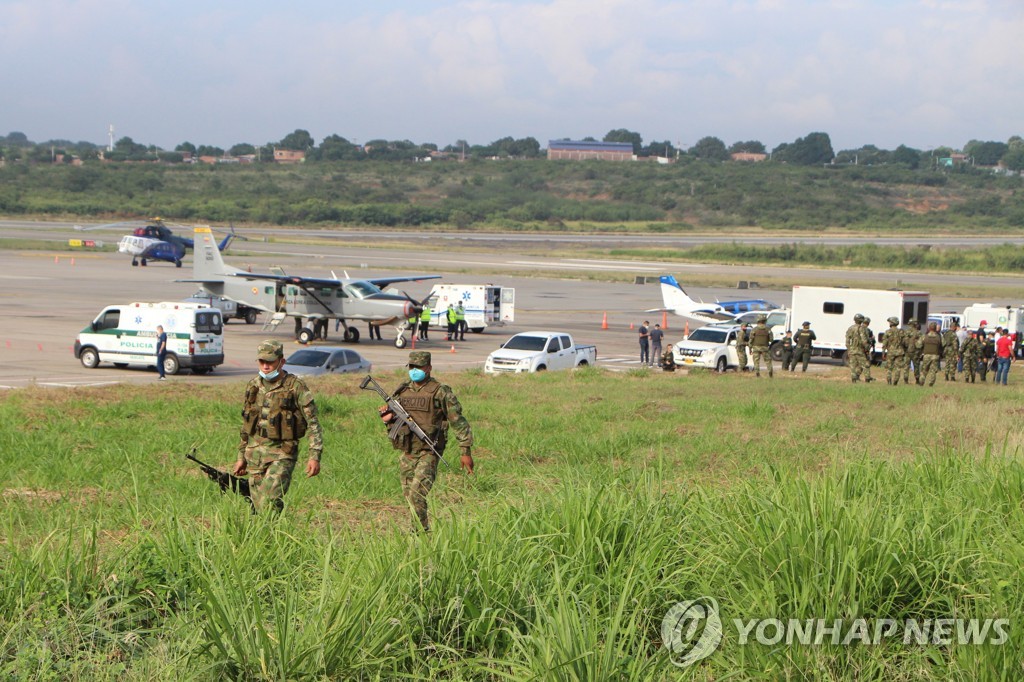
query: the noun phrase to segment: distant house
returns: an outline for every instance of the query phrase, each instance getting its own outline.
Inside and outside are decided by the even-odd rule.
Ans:
[[[587,160],[594,159],[616,161],[631,161],[634,157],[632,144],[628,143],[589,141],[550,140],[546,156],[550,160]]]
[[[290,150],[274,148],[274,161],[278,163],[289,164],[296,164],[304,162],[305,158],[305,151]]]
[[[731,153],[730,157],[733,161],[750,162],[759,162],[767,159],[767,154],[763,153],[739,152]]]

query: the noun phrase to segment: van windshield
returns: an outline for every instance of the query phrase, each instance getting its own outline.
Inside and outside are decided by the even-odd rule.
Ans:
[[[548,338],[539,336],[518,335],[511,338],[504,346],[505,349],[513,350],[536,351],[544,350]]]
[[[219,336],[222,332],[222,326],[221,317],[219,311],[210,311],[206,312],[196,312],[196,333],[210,333]]]

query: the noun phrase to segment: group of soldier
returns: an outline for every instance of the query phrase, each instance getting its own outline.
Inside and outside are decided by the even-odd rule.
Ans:
[[[284,506],[283,499],[289,487],[299,454],[299,440],[308,436],[308,459],[305,469],[307,477],[318,476],[324,447],[323,432],[313,395],[303,380],[283,369],[284,357],[282,343],[268,339],[257,347],[258,375],[247,384],[244,395],[238,456],[232,471],[235,476],[248,476],[249,497],[254,512],[280,512]],[[443,453],[449,430],[453,432],[460,448],[460,465],[470,475],[475,467],[472,455],[473,435],[460,403],[451,388],[431,377],[431,353],[424,351],[412,351],[407,364],[408,379],[398,386],[391,396],[428,437],[429,443],[412,431],[407,423],[389,432],[392,447],[399,451],[399,474],[403,493],[412,514],[414,530],[430,531],[426,498],[436,477],[439,452]],[[382,422],[388,426],[395,418],[394,411],[385,404],[380,410]]]
[[[769,378],[774,376],[770,348],[774,340],[772,332],[766,325],[767,316],[763,315],[757,318],[756,324],[751,329],[745,321],[741,326],[737,334],[736,349],[740,371],[748,371],[748,348],[753,362],[753,370],[757,377],[761,377],[761,363],[765,362]],[[810,322],[805,321],[795,333],[787,331],[781,341],[782,371],[795,371],[797,365],[802,364],[802,371],[806,372],[810,360],[813,342],[817,339],[816,335],[810,328]]]
[[[937,323],[929,322],[926,331],[922,332],[919,320],[910,318],[906,327],[901,327],[898,317],[890,317],[887,321],[890,327],[881,336],[881,340],[887,383],[894,386],[900,383],[910,384],[911,370],[915,384],[933,386],[940,369],[944,370],[945,381],[955,381],[959,367],[965,382],[974,383],[978,375],[984,383],[990,366],[996,355],[996,332],[1006,338],[1008,330],[998,329],[994,332],[986,332],[984,328],[962,334],[956,322],[940,333]],[[852,382],[857,382],[863,377],[865,381],[872,381],[871,368],[875,350],[875,337],[869,326],[870,319],[858,313],[846,333],[846,343]]]

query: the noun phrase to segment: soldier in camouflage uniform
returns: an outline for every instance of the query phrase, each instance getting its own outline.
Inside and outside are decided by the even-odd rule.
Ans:
[[[865,316],[863,324],[865,332],[866,343],[865,348],[866,363],[865,367],[864,376],[866,382],[870,382],[874,380],[871,375],[871,369],[874,361],[875,341],[875,337],[874,333],[870,328],[870,318]]]
[[[748,325],[745,321],[741,326],[737,334],[736,345],[736,349],[739,368],[742,373],[748,371],[747,362],[747,349],[749,342],[749,334]]]
[[[916,318],[911,318],[908,322],[908,326],[904,331],[904,337],[908,363],[907,370],[904,375],[904,379],[905,383],[909,383],[909,364],[912,363],[915,380],[918,385],[923,385],[923,380],[921,376],[921,368],[922,348],[920,342],[922,336],[919,323]]]
[[[757,323],[749,335],[749,341],[752,353],[755,373],[757,377],[760,377],[760,370],[762,358],[765,361],[769,377],[773,377],[773,364],[769,350],[773,339],[772,331],[766,327],[767,316],[763,315],[757,318]]]
[[[474,463],[471,452],[473,437],[470,425],[462,413],[461,405],[450,387],[439,382],[431,376],[431,353],[424,351],[412,351],[409,356],[409,381],[402,383],[392,394],[421,429],[435,442],[439,452],[444,452],[449,427],[453,430],[461,451],[460,464],[469,475],[473,473]],[[396,435],[392,445],[400,451],[399,468],[403,493],[413,515],[414,530],[418,530],[417,522],[426,533],[430,530],[427,503],[427,496],[436,477],[438,458],[422,440],[411,432],[408,426],[403,426]],[[383,405],[380,413],[385,424],[389,424],[395,416]]]
[[[963,369],[965,377],[965,381],[969,383],[974,383],[977,369],[978,361],[981,355],[982,349],[981,343],[975,333],[969,333],[967,338],[961,349],[961,353],[963,360]]]
[[[928,332],[921,338],[922,360],[922,372],[925,382],[929,386],[934,386],[939,367],[939,361],[943,351],[942,344],[942,339],[937,330],[937,324],[931,321],[928,325]]]
[[[795,369],[796,365],[802,361],[802,371],[806,373],[811,354],[814,340],[816,340],[816,335],[810,328],[810,322],[804,321],[801,328],[794,334],[793,338],[795,346],[795,354],[791,366],[791,371]]]
[[[863,324],[864,316],[859,313],[854,316],[854,324],[847,329],[845,340],[847,349],[847,356],[850,369],[852,382],[858,382],[862,373],[864,372],[867,361],[865,350],[867,343],[865,328]]]
[[[323,446],[323,437],[313,396],[301,379],[281,369],[284,363],[283,346],[279,341],[267,340],[259,344],[257,355],[259,374],[247,383],[242,411],[243,420],[238,456],[233,472],[237,477],[249,473],[251,498],[255,511],[270,510],[279,513],[283,508],[283,498],[289,487],[298,456],[299,440],[308,432],[308,461],[306,467],[306,477],[318,476]]]
[[[960,351],[960,345],[957,333],[959,326],[955,321],[951,327],[943,333],[942,337],[944,353],[943,360],[945,376],[945,381],[956,381],[956,371],[957,363]]]
[[[674,357],[673,347],[671,343],[666,345],[666,351],[661,355],[660,364],[664,371],[673,372],[676,370],[676,365]]]
[[[882,340],[885,357],[887,381],[890,385],[898,385],[901,375],[906,374],[906,352],[902,332],[899,326],[899,319],[895,317],[888,317],[889,329],[884,335]]]

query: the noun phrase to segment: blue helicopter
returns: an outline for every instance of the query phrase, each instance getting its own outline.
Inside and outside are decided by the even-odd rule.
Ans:
[[[147,266],[149,260],[169,262],[180,268],[186,251],[194,248],[193,239],[176,235],[160,217],[155,217],[141,225],[136,221],[109,224],[85,228],[76,225],[74,229],[84,231],[124,226],[134,226],[132,233],[122,237],[118,245],[118,251],[132,256],[132,266]],[[233,229],[218,245],[218,250],[223,250],[235,236]]]

